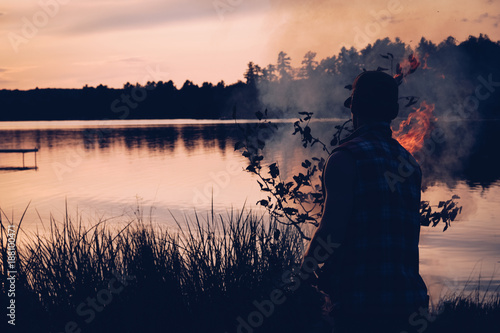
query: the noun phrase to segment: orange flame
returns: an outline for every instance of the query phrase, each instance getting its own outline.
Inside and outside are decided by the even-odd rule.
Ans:
[[[404,59],[401,63],[398,64],[397,69],[398,74],[401,73],[405,76],[414,72],[420,65],[421,64],[419,60],[416,55],[412,54],[408,55],[408,59]]]
[[[394,79],[399,83],[404,80],[407,76],[415,72],[421,64],[418,58],[414,54],[410,54],[407,59],[405,59],[400,63],[397,64],[396,69],[396,74],[394,75]]]
[[[427,104],[424,100],[418,109],[410,113],[407,119],[400,123],[398,130],[393,132],[394,136],[404,148],[405,148],[412,154],[419,151],[423,148],[425,138],[427,137],[431,129],[431,122],[438,120],[433,114],[436,105],[432,104]]]

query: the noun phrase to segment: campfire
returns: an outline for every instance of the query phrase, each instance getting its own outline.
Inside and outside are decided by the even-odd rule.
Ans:
[[[416,108],[409,114],[407,119],[401,122],[398,130],[394,130],[393,133],[394,137],[398,140],[403,147],[413,154],[423,148],[425,138],[427,137],[431,130],[431,123],[438,119],[432,114],[435,108],[435,104],[428,104],[427,102],[423,101],[418,109]]]
[[[424,141],[431,131],[431,122],[438,120],[433,114],[436,105],[422,101],[419,108],[414,108],[414,111],[409,114],[407,119],[401,122],[398,129],[393,131],[394,136],[400,143],[404,147],[411,153],[413,154],[421,150],[424,145]],[[427,54],[420,59],[420,57],[416,55],[412,54],[399,64],[397,64],[395,79],[399,82],[403,81],[407,76],[415,72],[419,66],[421,66],[423,61],[423,69],[429,69],[427,62],[429,55]],[[416,103],[418,99],[411,96],[409,106]]]

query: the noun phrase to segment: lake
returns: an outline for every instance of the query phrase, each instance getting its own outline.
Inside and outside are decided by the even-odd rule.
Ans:
[[[139,206],[147,217],[164,226],[175,226],[174,217],[182,224],[185,218],[192,218],[195,211],[204,217],[213,205],[215,212],[224,213],[234,209],[250,208],[254,211],[264,212],[254,204],[265,197],[252,175],[244,171],[246,159],[233,147],[242,137],[233,121],[155,120],[110,121],[0,122],[0,149],[39,148],[36,158],[36,169],[22,170],[22,154],[0,154],[0,207],[9,218],[17,224],[26,206],[30,204],[23,222],[23,229],[30,232],[43,230],[51,215],[58,221],[62,221],[66,213],[66,201],[69,215],[79,215],[84,223],[91,224],[101,218],[112,218],[109,223],[122,223],[133,216]],[[497,271],[500,263],[500,171],[485,162],[485,171],[476,166],[469,173],[455,174],[450,178],[431,177],[422,196],[422,200],[429,200],[434,204],[455,194],[460,196],[464,211],[445,233],[441,224],[435,228],[421,227],[421,272],[435,300],[449,290],[475,289],[481,276],[481,290],[498,288],[500,284],[500,275]],[[299,138],[292,136],[293,121],[281,121],[280,130],[266,148],[266,163],[278,162],[283,176],[291,175],[299,171],[301,161],[308,157],[307,151],[301,147]],[[322,120],[317,122],[321,133],[327,132],[340,120]],[[35,166],[34,153],[27,153],[24,160],[27,167]],[[487,172],[488,178],[485,183],[483,177]],[[474,157],[474,161],[480,161],[482,157]],[[484,153],[487,162],[490,155]]]

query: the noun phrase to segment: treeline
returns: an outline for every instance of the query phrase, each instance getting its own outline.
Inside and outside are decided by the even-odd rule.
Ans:
[[[401,97],[413,96],[436,104],[436,113],[467,118],[499,118],[500,88],[500,42],[493,42],[485,34],[478,37],[471,36],[460,44],[451,36],[437,45],[423,38],[414,50],[398,38],[392,41],[388,38],[379,40],[361,50],[342,48],[338,54],[319,61],[315,52],[307,52],[299,67],[293,67],[290,57],[284,52],[280,52],[276,63],[263,66],[250,62],[244,74],[244,80],[227,86],[223,81],[215,84],[205,82],[200,86],[188,80],[179,88],[171,81],[148,82],[145,86],[127,83],[122,89],[115,89],[102,85],[77,89],[36,89],[27,91],[11,90],[0,90],[2,105],[0,120],[70,120],[113,119],[160,119],[183,118],[206,119],[230,118],[235,106],[240,118],[253,118],[254,111],[266,108],[273,111],[275,116],[296,117],[296,112],[308,110],[322,117],[338,116],[343,114],[342,103],[349,93],[343,88],[352,82],[353,78],[363,70],[382,70],[394,74],[398,63],[403,64],[410,54],[416,55],[420,65],[416,73],[400,87]],[[411,100],[403,98],[402,105]]]
[[[393,75],[397,74],[398,63],[404,72],[410,70],[409,56],[414,55],[419,67],[414,73],[403,80],[400,89],[401,116],[406,116],[413,108],[404,108],[408,103],[418,107],[423,100],[436,105],[435,115],[461,119],[484,118],[498,118],[500,114],[500,67],[497,59],[500,59],[500,42],[493,42],[485,34],[478,37],[470,36],[466,41],[459,43],[451,36],[437,45],[423,37],[414,49],[397,38],[393,42],[389,38],[381,39],[361,50],[342,48],[339,54],[316,61],[316,53],[308,51],[298,68],[291,67],[291,58],[285,53],[280,53],[277,64],[263,67],[250,63],[244,77],[250,89],[255,84],[261,106],[287,117],[294,117],[301,111],[314,112],[316,117],[339,117],[347,115],[342,103],[350,93],[345,87],[351,84],[354,78],[364,70],[381,70]]]
[[[15,91],[4,90],[0,91],[0,99],[2,103],[2,110],[0,114],[0,120],[4,121],[13,120],[91,120],[114,119],[162,119],[183,118],[216,119],[232,100],[232,96],[237,96],[246,90],[245,84],[240,82],[227,87],[223,81],[216,85],[205,83],[200,87],[187,80],[182,88],[178,89],[172,81],[160,82],[149,82],[144,86],[138,84],[132,85],[128,83],[121,89],[115,89],[102,85],[95,87],[86,86],[81,89],[37,89],[26,91],[13,90]]]

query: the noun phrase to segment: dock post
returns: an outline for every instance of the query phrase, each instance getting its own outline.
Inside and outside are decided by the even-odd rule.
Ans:
[[[37,161],[36,154],[37,156],[37,151],[35,151],[35,166],[37,169]]]
[[[22,153],[23,159],[23,168],[25,168],[25,161],[24,156],[24,152]]]

